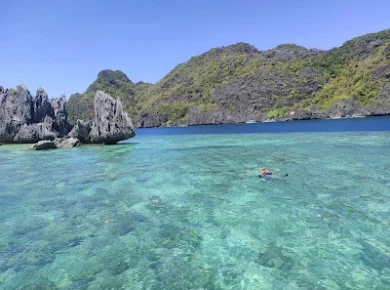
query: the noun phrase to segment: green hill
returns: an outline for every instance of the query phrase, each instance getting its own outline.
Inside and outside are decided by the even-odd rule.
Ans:
[[[142,82],[134,83],[122,72],[118,70],[114,71],[110,70],[103,70],[98,75],[96,80],[88,87],[87,91],[82,94],[77,93],[70,96],[67,106],[69,119],[70,122],[75,123],[77,119],[89,120],[94,116],[93,99],[96,91],[101,90],[115,98],[119,97],[121,100],[124,106],[133,119],[136,117],[138,100],[138,95],[151,86],[151,84]]]
[[[263,120],[270,118],[318,118],[337,115],[358,114],[380,114],[389,113],[390,101],[390,29],[376,33],[365,35],[346,42],[343,46],[326,51],[306,48],[291,44],[285,44],[266,51],[260,51],[249,44],[243,43],[213,49],[177,66],[156,84],[132,83],[122,72],[105,70],[98,74],[98,78],[83,95],[72,95],[68,103],[70,119],[87,118],[94,113],[91,106],[93,93],[98,89],[103,90],[115,97],[120,97],[131,115],[141,127],[175,124],[199,124],[244,122],[250,119]]]

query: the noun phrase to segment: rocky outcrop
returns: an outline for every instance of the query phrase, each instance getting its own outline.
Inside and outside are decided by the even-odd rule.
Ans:
[[[56,144],[52,141],[43,140],[45,141],[40,141],[32,146],[31,149],[32,150],[44,150],[57,149],[57,148]]]
[[[90,134],[92,130],[93,125],[91,121],[89,121],[77,120],[77,122],[70,133],[69,134],[70,137],[73,138],[79,139],[82,143],[91,143],[91,138]]]
[[[16,95],[13,98],[13,94],[9,94],[10,99],[9,101],[16,100],[14,108],[8,101],[8,114],[10,116],[15,120],[29,124],[34,123],[34,113],[35,101],[31,94],[28,90],[23,84],[17,87]]]
[[[33,98],[28,90],[23,86],[18,86],[16,91],[12,90],[6,89],[0,86],[0,141],[7,142],[12,142],[15,135],[23,124],[29,124],[33,123],[33,106],[34,102]]]
[[[21,85],[15,90],[4,89],[0,85],[0,141],[4,142],[31,143],[43,140],[52,140],[57,137],[66,135],[70,131],[71,127],[67,121],[66,104],[66,98],[54,99],[50,101],[47,94],[42,88],[39,87],[34,98],[25,86]]]
[[[208,122],[210,122],[208,114],[198,107],[194,107],[189,109],[187,125],[191,126],[194,125],[207,124],[211,124]]]
[[[25,86],[21,85],[15,90],[8,90],[0,86],[0,142],[17,143],[33,143],[44,140],[51,140],[64,137],[70,132],[70,136],[76,139],[68,139],[55,143],[61,148],[68,148],[77,146],[81,143],[95,143],[114,144],[120,141],[131,138],[135,135],[134,127],[130,118],[124,109],[119,98],[115,99],[99,90],[95,95],[94,102],[95,119],[91,121],[84,121],[78,120],[73,130],[67,119],[66,97],[64,96],[50,100],[46,92],[41,87],[37,91],[34,98]]]
[[[273,49],[261,52],[262,56],[267,59],[270,59],[274,61],[288,61],[294,58],[301,59],[305,59],[323,53],[323,51],[316,49],[307,49],[307,48],[292,44],[282,44]]]
[[[43,121],[46,116],[50,116],[50,117],[54,118],[54,111],[51,105],[47,94],[42,88],[38,88],[36,94],[36,95],[33,101],[33,118],[32,122],[35,123],[39,123]]]
[[[95,117],[93,121],[84,121],[78,120],[77,123],[69,134],[70,137],[79,139],[83,143],[92,143],[115,144],[120,141],[134,137],[135,135],[134,127],[130,118],[127,113],[123,108],[122,104],[119,98],[115,99],[102,91],[98,91],[95,95],[94,100]]]
[[[101,91],[98,91],[95,96],[94,100],[95,114],[95,123],[98,129],[99,137],[104,143],[109,144],[114,144],[120,141],[128,139],[134,137],[135,135],[134,127],[130,118],[127,113],[123,108],[122,103],[119,98],[115,99]]]
[[[58,135],[58,133],[53,131],[52,128],[53,120],[47,116],[42,123],[30,124],[31,125],[24,124],[22,125],[12,140],[17,143],[30,143],[37,142],[41,140],[54,140]]]
[[[198,107],[194,107],[189,110],[188,119],[187,125],[191,126],[191,125],[214,124],[223,124],[244,123],[250,120],[254,120],[260,122],[264,121],[268,118],[266,115],[252,109],[246,109],[242,108],[234,111],[218,108],[209,113],[204,111]]]
[[[331,118],[338,117],[344,117],[356,115],[366,116],[367,115],[371,115],[371,112],[365,108],[362,107],[358,101],[356,97],[349,100],[344,100],[339,103],[339,104],[331,106],[328,110],[328,113]]]
[[[72,127],[68,122],[68,115],[66,105],[67,104],[66,99],[66,95],[65,97],[64,95],[59,98],[54,98],[50,100],[50,103],[53,110],[54,121],[53,124],[53,129],[57,131],[59,134],[63,136],[67,134],[71,131]]]

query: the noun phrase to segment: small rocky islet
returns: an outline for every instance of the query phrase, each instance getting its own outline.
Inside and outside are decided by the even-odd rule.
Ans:
[[[68,119],[67,104],[65,96],[58,98],[49,99],[48,95],[42,88],[38,88],[35,96],[32,96],[30,92],[23,84],[14,89],[7,89],[0,86],[0,143],[36,143],[30,148],[34,150],[41,150],[78,147],[82,144],[115,144],[120,141],[135,137],[134,127],[131,119],[123,108],[122,104],[119,98],[115,99],[102,91],[97,91],[94,98],[94,102],[95,116],[88,120],[77,120],[75,125],[69,124]]]

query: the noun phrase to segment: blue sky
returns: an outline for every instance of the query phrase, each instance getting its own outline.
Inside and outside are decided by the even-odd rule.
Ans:
[[[242,41],[250,43],[261,49],[269,49],[283,43],[293,43],[312,48],[328,49],[342,44],[346,40],[364,34],[390,28],[390,1],[386,0],[253,0],[180,0],[153,0],[149,1],[119,0],[114,1],[84,0],[46,0],[0,0],[2,14],[0,18],[0,84],[6,87],[14,87],[18,84],[24,83],[33,93],[40,84],[53,97],[64,93],[68,96],[76,92],[84,92],[90,83],[94,81],[99,71],[103,69],[120,69],[134,81],[156,82],[178,64],[187,60],[192,56],[202,53],[214,47],[223,46]]]

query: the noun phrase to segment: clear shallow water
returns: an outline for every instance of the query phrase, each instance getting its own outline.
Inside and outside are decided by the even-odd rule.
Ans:
[[[25,151],[26,146],[0,146],[0,289],[390,289],[390,132],[327,132],[243,134],[226,134],[227,126],[213,126],[207,134],[199,134],[199,127],[155,130],[140,130],[137,137],[122,145],[112,146],[95,146],[46,152]],[[258,167],[268,167],[278,174],[289,173],[289,177],[278,180],[264,180],[257,177]],[[232,133],[240,126],[241,132],[258,125],[230,125]],[[382,123],[390,119],[377,119]]]

